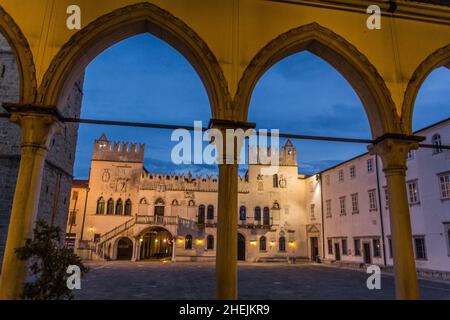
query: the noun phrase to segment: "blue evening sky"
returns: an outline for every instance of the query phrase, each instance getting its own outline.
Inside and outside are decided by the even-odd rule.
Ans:
[[[84,97],[81,117],[113,120],[192,125],[194,120],[202,120],[206,126],[211,116],[208,98],[202,82],[188,61],[174,49],[162,41],[148,34],[130,38],[115,45],[98,56],[86,69],[84,89]],[[352,88],[342,76],[323,60],[307,52],[302,52],[286,58],[268,70],[258,83],[253,94],[249,114],[249,121],[256,122],[259,128],[278,129],[282,132],[345,137],[370,138],[369,124],[360,100]],[[186,172],[190,170],[196,174],[215,174],[215,168],[207,165],[176,166],[170,160],[171,149],[177,143],[170,140],[171,131],[151,129],[94,125],[80,125],[74,173],[76,178],[88,178],[94,139],[98,139],[104,132],[110,140],[146,143],[145,165],[149,171],[168,173]],[[450,71],[442,68],[433,72],[426,81],[417,98],[413,129],[419,129],[450,116],[450,103],[448,96],[450,85]],[[365,152],[367,146],[354,144],[294,140],[294,144],[297,148],[300,173],[311,174]]]

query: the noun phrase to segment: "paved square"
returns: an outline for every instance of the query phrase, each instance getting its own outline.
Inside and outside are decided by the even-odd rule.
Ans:
[[[82,289],[76,293],[76,299],[112,299],[117,300],[140,299],[174,300],[181,299],[197,300],[208,299],[214,299],[214,263],[191,263],[185,262],[171,263],[149,262],[116,262],[89,263],[91,269],[87,276],[82,280]],[[382,290],[368,290],[366,286],[366,280],[369,275],[360,271],[343,269],[321,265],[301,263],[292,265],[280,264],[245,263],[239,265],[239,299],[285,299],[289,300],[304,299],[394,299],[394,278],[390,275],[382,276],[381,284]],[[420,290],[422,299],[450,299],[450,283],[420,280]]]

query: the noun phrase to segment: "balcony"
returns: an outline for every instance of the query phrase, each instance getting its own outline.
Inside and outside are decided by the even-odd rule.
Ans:
[[[178,225],[178,216],[148,216],[146,216],[140,215],[136,216],[136,224],[142,224],[159,225],[163,226],[168,225]]]

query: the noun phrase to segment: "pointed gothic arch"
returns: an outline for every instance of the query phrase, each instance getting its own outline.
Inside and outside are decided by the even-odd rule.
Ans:
[[[402,110],[402,124],[403,130],[407,133],[412,134],[412,126],[414,107],[418,93],[423,83],[430,74],[436,69],[440,67],[445,66],[450,69],[450,44],[449,44],[435,51],[426,58],[417,68],[410,79],[404,95]]]
[[[359,97],[366,111],[373,137],[377,137],[387,132],[400,132],[400,118],[397,114],[390,92],[381,76],[376,69],[362,53],[352,44],[332,31],[316,23],[313,23],[292,29],[280,35],[262,48],[248,65],[240,80],[234,102],[236,117],[242,120],[246,120],[253,91],[259,79],[276,63],[289,56],[306,50],[322,58],[332,66],[348,81]]]
[[[28,42],[26,38],[19,27],[10,15],[6,12],[4,8],[0,6],[0,32],[7,40],[14,54],[19,73],[20,85],[19,103],[33,103],[35,100],[37,92],[37,88],[36,73],[33,55]]]
[[[102,52],[116,43],[133,36],[144,33],[149,33],[168,43],[187,59],[196,71],[203,83],[209,99],[213,117],[221,117],[231,104],[231,98],[228,91],[228,86],[221,67],[217,59],[204,40],[192,29],[185,23],[167,11],[153,4],[146,2],[142,2],[115,10],[98,18],[72,36],[53,59],[44,77],[38,92],[38,102],[45,105],[55,105],[62,108],[74,83],[91,61]]]

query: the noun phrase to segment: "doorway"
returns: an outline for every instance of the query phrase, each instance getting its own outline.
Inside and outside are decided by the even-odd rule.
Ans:
[[[341,260],[340,247],[339,243],[335,243],[334,245],[335,253],[335,259],[336,261],[340,261]]]
[[[152,228],[144,233],[140,240],[141,245],[140,250],[140,260],[157,259],[161,259],[168,258],[172,256],[173,243],[173,239],[171,234],[166,229],[160,228]]]
[[[370,243],[366,242],[364,243],[363,244],[363,255],[364,263],[369,264],[371,264],[372,263],[371,258],[371,254]]]
[[[318,259],[319,253],[318,238],[316,237],[311,237],[310,240],[311,250],[310,255],[310,259],[314,261],[317,261]]]
[[[238,260],[241,261],[245,261],[246,259],[246,249],[245,238],[242,234],[238,233]]]
[[[133,244],[131,240],[127,238],[121,238],[118,243],[117,248],[117,260],[130,260],[132,259],[133,249]]]

